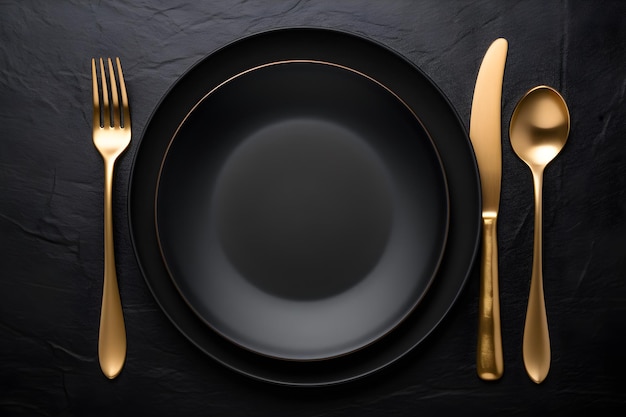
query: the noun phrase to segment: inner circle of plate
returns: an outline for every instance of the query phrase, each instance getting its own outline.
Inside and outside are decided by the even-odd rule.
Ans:
[[[156,302],[175,328],[195,346],[213,360],[233,371],[260,381],[289,386],[326,386],[345,383],[373,375],[399,361],[412,351],[411,361],[421,361],[420,347],[425,340],[442,343],[433,333],[438,326],[442,326],[467,282],[478,251],[481,216],[480,186],[475,156],[463,122],[445,95],[433,81],[411,62],[383,44],[357,35],[334,30],[311,28],[294,28],[268,31],[243,38],[216,50],[215,45],[206,47],[208,55],[194,65],[176,81],[159,102],[146,125],[134,155],[130,180],[128,205],[130,235],[139,268]],[[400,97],[420,119],[436,146],[445,171],[449,196],[449,226],[446,247],[437,274],[425,296],[412,312],[390,333],[379,341],[351,354],[323,361],[290,361],[278,360],[240,348],[209,328],[181,297],[165,266],[157,241],[154,199],[163,159],[172,138],[184,118],[205,95],[233,76],[249,69],[272,62],[295,59],[321,60],[346,66],[377,79]]]
[[[185,118],[173,138],[163,162],[156,202],[157,232],[165,263],[179,292],[191,308],[210,328],[242,348],[277,359],[304,361],[328,359],[351,353],[375,342],[398,325],[424,296],[436,273],[443,252],[448,224],[448,194],[440,160],[432,141],[411,109],[388,89],[374,79],[344,66],[309,59],[269,63],[237,74],[206,95]]]

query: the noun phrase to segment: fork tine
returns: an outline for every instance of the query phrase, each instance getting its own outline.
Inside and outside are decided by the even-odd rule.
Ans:
[[[91,62],[92,72],[92,78],[93,100],[93,126],[101,126],[100,111],[99,92],[97,75],[95,58],[92,58]]]
[[[107,89],[106,73],[104,67],[103,59],[101,57],[99,61],[100,71],[100,75],[102,87],[102,98],[103,106],[102,104],[103,112],[103,121],[100,125],[106,127],[111,127],[110,112],[108,87]]]
[[[123,126],[126,128],[130,128],[130,115],[129,106],[126,88],[123,74],[121,64],[119,57],[116,57],[116,63],[118,71],[118,75],[120,88],[122,105],[123,119]]]
[[[113,127],[120,127],[121,121],[120,123],[121,113],[119,106],[119,100],[116,79],[111,58],[108,58],[108,63],[110,83],[112,104],[113,114]]]

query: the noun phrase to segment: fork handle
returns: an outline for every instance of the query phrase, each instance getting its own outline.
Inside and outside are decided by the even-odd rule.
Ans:
[[[104,209],[104,280],[99,333],[98,352],[101,369],[107,378],[112,379],[118,376],[124,364],[126,356],[126,334],[115,265],[113,234],[112,203],[112,192],[114,160],[105,160]]]

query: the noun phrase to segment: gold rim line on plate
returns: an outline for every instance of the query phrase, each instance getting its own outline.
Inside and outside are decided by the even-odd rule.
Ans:
[[[158,171],[154,202],[155,227],[158,247],[165,268],[176,289],[181,292],[170,268],[166,260],[158,228],[158,215],[156,202],[158,198],[161,179],[164,165],[172,145],[180,130],[194,111],[209,97],[218,90],[229,83],[247,74],[263,69],[276,66],[290,64],[311,64],[322,65],[341,69],[355,74],[369,80],[389,93],[405,107],[419,124],[432,146],[442,172],[446,198],[447,215],[445,235],[441,253],[435,271],[439,269],[447,243],[448,234],[450,225],[450,204],[449,189],[442,160],[438,150],[429,132],[413,109],[397,94],[390,88],[376,79],[362,72],[345,65],[321,60],[309,59],[290,59],[269,62],[249,68],[234,75],[219,83],[198,100],[185,115],[169,140]],[[398,322],[378,338],[352,351],[324,358],[303,360],[277,357],[255,351],[234,341],[230,338],[217,331],[208,323],[209,327],[226,339],[237,346],[249,351],[269,358],[297,362],[314,362],[337,358],[367,348],[392,331],[411,313],[412,309]],[[192,306],[187,303],[196,316],[202,317]]]

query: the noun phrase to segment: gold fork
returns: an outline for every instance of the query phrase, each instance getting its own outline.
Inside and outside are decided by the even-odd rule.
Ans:
[[[110,92],[112,107],[109,106],[109,92],[103,59],[99,58],[99,63],[101,86],[101,93],[99,90],[96,60],[92,58],[93,106],[93,142],[103,158],[105,174],[104,189],[104,280],[99,332],[98,351],[100,365],[103,372],[110,380],[118,376],[124,364],[126,356],[126,334],[116,272],[114,253],[112,211],[112,191],[114,166],[117,158],[129,145],[131,137],[131,126],[128,99],[120,61],[117,57],[116,62],[121,99],[121,108],[112,60],[108,58],[108,73],[110,81]]]

